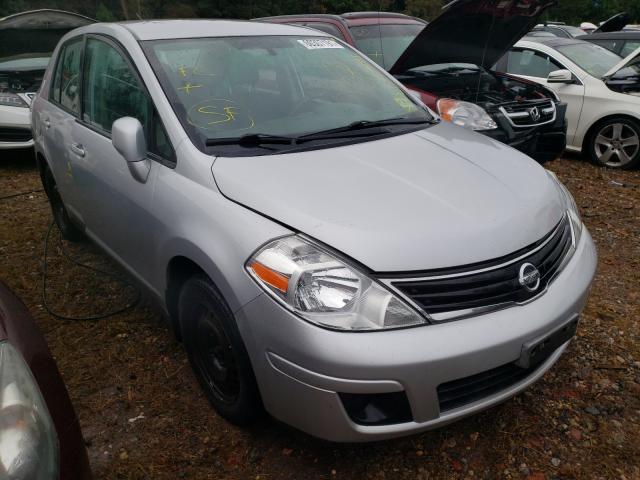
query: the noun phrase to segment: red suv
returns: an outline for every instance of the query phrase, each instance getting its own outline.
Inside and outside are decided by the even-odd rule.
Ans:
[[[327,32],[360,50],[391,73],[443,119],[484,134],[526,153],[541,163],[555,158],[564,150],[566,143],[566,104],[562,103],[554,92],[540,84],[492,71],[492,67],[523,35],[531,30],[544,10],[553,4],[553,0],[456,0],[445,7],[440,15],[429,23],[417,18],[395,13],[375,12],[361,12],[338,15],[293,15],[261,18],[255,20],[306,26]]]

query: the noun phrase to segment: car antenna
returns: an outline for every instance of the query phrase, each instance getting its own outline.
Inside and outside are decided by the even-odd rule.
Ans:
[[[495,16],[492,16],[490,28],[484,45],[483,50],[480,68],[478,74],[478,79],[476,91],[475,102],[476,103],[478,102],[480,86],[481,86],[482,72],[484,65],[488,44],[492,34],[493,29],[495,22]]]

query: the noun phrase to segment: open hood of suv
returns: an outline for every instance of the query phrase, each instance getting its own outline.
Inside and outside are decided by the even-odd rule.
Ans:
[[[613,16],[601,24],[593,33],[610,32],[614,32],[622,30],[630,21],[630,17],[628,13],[623,12]]]
[[[612,77],[619,71],[625,68],[634,66],[638,66],[640,63],[640,47],[635,50],[607,72],[603,77],[604,80],[608,79]]]
[[[390,70],[391,74],[401,74],[410,69],[422,66],[443,63],[469,63],[489,68],[493,65],[524,35],[536,25],[541,14],[549,7],[555,4],[556,0],[455,0],[446,6],[441,14],[425,27],[422,31],[407,48]]]
[[[464,265],[501,257],[534,243],[551,231],[564,213],[564,202],[557,187],[542,167],[521,153],[477,133],[444,122],[424,130],[384,139],[325,149],[251,157],[217,157],[211,170],[220,191],[227,197],[293,229],[316,239],[356,260],[376,272],[406,272]]]
[[[11,57],[22,54],[30,54],[36,52],[51,53],[62,36],[72,29],[96,22],[92,19],[75,13],[58,10],[43,9],[23,12],[5,17],[0,19],[0,58]]]

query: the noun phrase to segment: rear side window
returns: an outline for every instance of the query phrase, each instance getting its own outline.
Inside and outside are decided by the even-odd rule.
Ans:
[[[84,71],[83,98],[83,121],[92,126],[107,133],[111,132],[113,122],[122,117],[133,117],[138,119],[144,128],[148,151],[164,159],[173,161],[174,153],[164,128],[149,96],[135,71],[119,51],[104,41],[90,38],[87,42]]]
[[[67,43],[63,46],[57,62],[52,90],[52,97],[53,101],[59,104],[67,110],[77,115],[79,114],[80,102],[80,74],[82,51],[82,38],[78,38]]]
[[[542,78],[546,78],[550,72],[564,68],[548,56],[542,53],[527,49],[521,50],[513,50],[508,53],[507,72],[513,74],[536,77]]]

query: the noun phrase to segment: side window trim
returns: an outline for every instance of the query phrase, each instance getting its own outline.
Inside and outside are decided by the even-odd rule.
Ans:
[[[64,42],[60,47],[50,83],[48,100],[62,110],[71,115],[77,120],[82,111],[82,91],[83,77],[84,61],[86,41],[86,35],[82,34],[71,38]],[[61,67],[61,62],[64,58],[67,47],[78,41],[81,43],[81,48],[79,72],[79,112],[75,112],[65,106],[59,101],[55,99],[54,89],[55,87],[55,82],[58,72]]]
[[[168,135],[166,135],[166,130],[158,114],[153,100],[143,79],[134,63],[122,45],[114,38],[110,36],[102,34],[91,33],[85,36],[81,66],[82,79],[80,116],[76,117],[76,121],[85,127],[90,129],[110,139],[111,133],[84,120],[84,73],[85,58],[87,50],[86,45],[89,39],[103,42],[115,50],[124,60],[127,65],[131,70],[149,99],[149,103],[152,110],[151,114],[152,122],[158,121],[159,122],[171,149],[171,158],[165,158],[155,153],[149,151],[150,143],[155,137],[152,131],[145,131],[145,136],[147,139],[147,154],[149,158],[169,168],[175,168],[177,162],[175,150]]]

